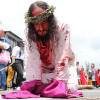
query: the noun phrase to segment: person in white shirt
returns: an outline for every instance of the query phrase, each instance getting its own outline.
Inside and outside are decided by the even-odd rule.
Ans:
[[[81,85],[81,79],[80,81],[81,77],[81,65],[80,67],[79,62],[76,62],[77,70],[77,74],[78,84]]]
[[[94,87],[98,88],[97,84],[98,86],[99,84],[97,82],[97,77],[99,76],[96,75],[96,71],[97,71],[95,67],[95,64],[93,63],[91,63],[91,68],[92,68],[91,72],[92,76],[92,83]]]
[[[17,71],[17,76],[16,83],[15,87],[18,87],[22,84],[23,76],[24,67],[23,66],[24,55],[23,48],[23,41],[18,41],[17,44],[18,45],[14,47],[12,51],[12,62],[14,62],[13,66],[12,66],[15,71],[16,73]]]

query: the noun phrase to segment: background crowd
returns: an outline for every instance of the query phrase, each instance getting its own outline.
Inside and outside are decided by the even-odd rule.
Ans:
[[[13,87],[14,89],[18,88],[21,84],[23,80],[23,75],[24,69],[23,62],[24,58],[23,47],[23,41],[19,41],[17,42],[17,46],[16,46],[12,48],[11,47],[9,40],[5,37],[5,34],[3,30],[1,28],[0,31],[0,91],[12,88]],[[6,56],[7,57],[3,56],[4,59],[8,58],[8,62],[6,61],[2,61],[2,59],[1,54],[5,54]],[[8,57],[7,55],[8,53]]]
[[[81,85],[92,85],[97,88],[100,86],[100,69],[97,70],[95,67],[95,64],[93,63],[91,63],[91,68],[90,68],[88,73],[87,74],[84,70],[84,67],[79,64],[79,62],[76,62],[77,74],[78,84]]]

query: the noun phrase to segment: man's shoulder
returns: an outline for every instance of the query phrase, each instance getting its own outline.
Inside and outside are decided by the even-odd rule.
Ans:
[[[13,49],[14,52],[16,52],[20,50],[21,49],[17,46],[14,46]]]

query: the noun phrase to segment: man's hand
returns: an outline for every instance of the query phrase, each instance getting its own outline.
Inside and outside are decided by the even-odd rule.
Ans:
[[[70,60],[68,61],[71,61],[75,59],[75,55],[74,55],[68,59]]]
[[[15,56],[10,57],[12,58],[12,62],[15,62]]]

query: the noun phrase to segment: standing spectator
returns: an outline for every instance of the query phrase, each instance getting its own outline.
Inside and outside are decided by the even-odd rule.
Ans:
[[[91,71],[92,79],[92,83],[94,86],[94,87],[98,88],[97,84],[98,86],[99,84],[99,80],[98,73],[95,67],[95,64],[93,62],[91,65],[92,70]]]
[[[52,79],[60,80],[64,82],[66,85],[66,89],[74,92],[77,90],[78,86],[77,75],[74,63],[74,59],[75,59],[74,53],[71,48],[70,39],[70,30],[68,25],[63,23],[62,24],[57,21],[53,13],[55,8],[53,6],[49,6],[46,2],[41,1],[37,1],[37,2],[32,3],[29,8],[27,15],[25,17],[28,24],[27,26],[25,46],[25,59],[26,77],[26,81],[30,81],[39,80],[47,84],[52,82]]]
[[[98,73],[99,79],[100,81],[100,69],[98,69]]]
[[[3,41],[1,42],[0,43],[0,53],[7,52],[9,52],[11,48],[10,44],[7,38],[4,37],[5,35],[4,31],[1,29],[0,30],[0,41]],[[0,89],[1,91],[6,89],[6,73],[5,69],[1,71],[0,72],[1,78],[0,85]],[[5,68],[7,66],[4,64],[0,63],[0,69]]]
[[[98,69],[98,73],[99,81],[99,88],[100,86],[100,69]]]
[[[80,67],[79,62],[76,62],[77,70],[77,74],[78,84],[81,85],[81,65]]]
[[[11,55],[12,61],[13,62],[15,62],[12,67],[14,67],[12,68],[16,71],[14,72],[17,72],[17,76],[16,83],[15,87],[19,87],[22,83],[21,83],[23,79],[23,73],[24,69],[23,62],[24,58],[23,45],[23,41],[18,41],[17,44],[18,45],[14,47],[12,51],[12,57]]]
[[[11,90],[12,89],[12,85],[14,76],[14,69],[12,67],[12,65],[8,67],[7,70],[7,84],[6,82],[7,86],[7,90]],[[11,49],[10,56],[12,55],[12,51]],[[12,61],[11,60],[11,62],[12,62]]]

